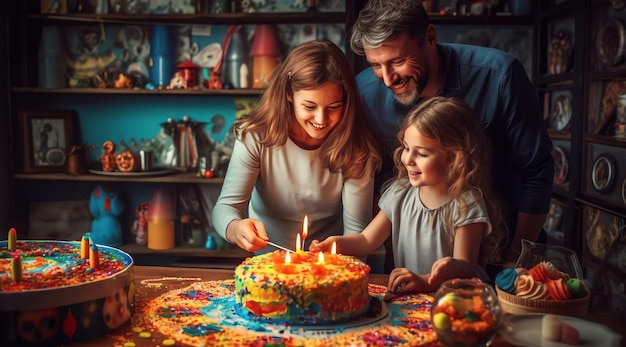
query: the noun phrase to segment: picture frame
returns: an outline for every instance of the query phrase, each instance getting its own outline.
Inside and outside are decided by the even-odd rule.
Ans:
[[[67,154],[74,139],[74,135],[77,119],[77,113],[72,110],[46,110],[24,109],[18,111],[19,115],[20,133],[21,131],[23,142],[22,150],[23,158],[23,173],[43,173],[62,172],[66,171]]]

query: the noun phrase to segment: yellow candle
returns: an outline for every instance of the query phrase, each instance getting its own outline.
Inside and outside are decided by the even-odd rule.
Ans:
[[[173,220],[164,220],[157,219],[153,220],[148,220],[148,240],[147,247],[151,249],[162,250],[174,248],[175,244],[175,228]]]
[[[82,237],[81,244],[81,259],[89,259],[90,238],[89,233],[87,233]]]
[[[90,249],[89,256],[90,268],[95,269],[99,268],[100,261],[98,248],[95,244],[91,244]]]
[[[11,276],[14,281],[19,282],[21,281],[22,277],[22,268],[21,257],[19,253],[15,253],[11,259],[10,267],[11,269]]]
[[[300,233],[297,233],[296,243],[295,247],[296,245],[296,252],[300,252],[301,248],[301,242]]]
[[[15,251],[17,246],[17,240],[16,231],[14,228],[10,228],[9,232],[8,233],[8,250],[11,251]]]

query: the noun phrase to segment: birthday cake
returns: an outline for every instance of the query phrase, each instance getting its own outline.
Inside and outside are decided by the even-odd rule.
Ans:
[[[134,298],[133,269],[133,260],[129,255],[117,249],[101,245],[90,245],[88,250],[84,243],[69,241],[39,241],[31,240],[17,241],[13,240],[9,246],[10,241],[0,241],[0,333],[9,345],[55,345],[93,338],[113,331],[126,322],[132,314]]]
[[[282,251],[276,251],[248,258],[236,267],[234,275],[235,285],[235,308],[239,314],[252,320],[277,324],[293,325],[332,324],[349,320],[362,314],[367,311],[370,300],[368,292],[369,266],[356,258],[338,254],[301,252],[289,253]]]

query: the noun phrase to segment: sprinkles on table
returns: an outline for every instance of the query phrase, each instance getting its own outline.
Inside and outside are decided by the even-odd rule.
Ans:
[[[133,319],[137,322],[142,322],[156,331],[180,344],[195,346],[232,346],[236,345],[259,346],[338,346],[436,346],[437,338],[430,320],[430,313],[433,297],[423,294],[410,294],[395,299],[389,303],[388,317],[370,324],[352,327],[349,323],[339,326],[332,326],[326,330],[313,329],[309,330],[299,326],[260,324],[237,315],[234,308],[234,280],[200,282],[194,283],[184,288],[171,290],[137,308]],[[369,284],[369,291],[371,296],[382,299],[386,290],[384,286]]]

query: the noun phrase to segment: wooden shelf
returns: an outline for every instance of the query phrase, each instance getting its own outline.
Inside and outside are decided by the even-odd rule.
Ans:
[[[131,182],[154,183],[185,183],[208,184],[222,184],[224,180],[223,178],[202,178],[196,177],[194,173],[188,172],[184,173],[176,173],[167,175],[150,177],[140,176],[132,176],[124,177],[123,175],[115,176],[109,176],[90,174],[75,176],[64,173],[35,173],[31,174],[19,173],[12,175],[16,179],[24,180],[71,181],[87,181],[110,182]]]
[[[346,13],[342,12],[310,12],[288,13],[260,13],[239,13],[205,14],[160,15],[150,14],[131,15],[101,14],[69,14],[59,15],[31,14],[27,15],[27,19],[37,22],[62,23],[68,23],[75,22],[79,24],[90,23],[145,24],[196,25],[221,25],[244,24],[273,24],[277,23],[286,24],[327,23],[344,23],[346,19]]]
[[[33,93],[50,94],[54,93],[63,94],[113,94],[152,95],[203,95],[201,96],[211,95],[222,96],[253,95],[257,96],[262,94],[265,89],[234,89],[212,90],[200,89],[196,90],[192,89],[160,90],[150,90],[138,88],[133,89],[97,88],[49,88],[27,87],[15,87],[11,89],[14,93]]]

